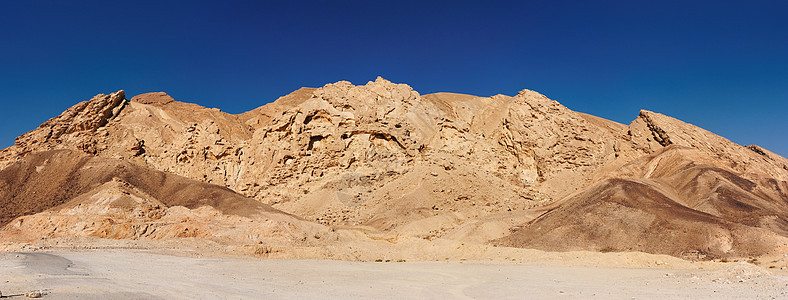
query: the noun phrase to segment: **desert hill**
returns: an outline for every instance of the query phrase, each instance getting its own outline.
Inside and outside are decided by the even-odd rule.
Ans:
[[[0,196],[3,200],[0,219],[6,226],[5,234],[31,238],[67,236],[90,236],[123,239],[155,239],[185,237],[197,237],[223,242],[244,242],[250,244],[262,241],[288,244],[327,229],[243,196],[223,187],[184,178],[180,176],[150,169],[121,160],[97,157],[73,150],[51,150],[31,153],[12,165],[0,171]],[[229,230],[238,227],[246,230]],[[247,224],[256,220],[258,224]]]
[[[223,232],[241,219],[272,220],[290,230],[290,235],[277,235],[279,239],[303,240],[316,232],[357,231],[391,243],[412,239],[436,243],[449,242],[542,249],[546,250],[639,251],[686,257],[746,257],[781,251],[788,243],[788,160],[759,146],[740,146],[699,127],[643,109],[629,126],[571,110],[535,92],[526,89],[513,96],[498,95],[485,97],[448,93],[421,95],[406,85],[379,78],[360,87],[343,81],[317,88],[303,88],[257,109],[236,115],[178,101],[163,93],[147,93],[127,99],[122,91],[83,102],[18,138],[15,145],[0,152],[0,207],[4,207],[3,223],[34,236],[36,232],[53,232],[45,223],[35,228],[22,228],[12,219],[64,212],[78,202],[97,210],[114,202],[93,201],[110,190],[120,193],[137,209],[155,206],[190,210],[213,209],[224,218],[220,221],[204,220],[203,231]],[[59,157],[58,167],[36,171],[50,157]],[[139,235],[95,234],[97,228],[89,234],[115,238],[146,238]],[[341,242],[349,244],[356,235],[344,234]],[[64,219],[58,229],[76,222]],[[91,163],[105,167],[83,169]],[[228,242],[247,243],[251,241],[240,239]],[[150,238],[178,237],[166,234]],[[259,234],[274,236],[273,230]]]

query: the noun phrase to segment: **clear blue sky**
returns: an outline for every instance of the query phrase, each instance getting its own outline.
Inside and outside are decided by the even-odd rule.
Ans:
[[[448,91],[488,96],[499,93],[512,95],[524,88],[535,90],[573,109],[629,124],[642,108],[664,113],[700,126],[742,144],[758,144],[788,157],[788,4],[784,1],[577,1],[445,1],[274,1],[24,1],[0,1],[0,148],[12,145],[14,137],[30,130],[74,104],[98,94],[124,89],[128,97],[145,92],[165,91],[179,100],[238,113],[258,107],[302,86],[319,86],[344,79],[360,85],[378,76],[409,85],[421,93]]]

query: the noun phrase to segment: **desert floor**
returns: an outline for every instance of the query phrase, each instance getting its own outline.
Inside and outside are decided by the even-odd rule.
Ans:
[[[23,298],[25,292],[42,290],[49,299],[265,299],[278,298],[301,299],[349,298],[402,299],[425,298],[450,299],[739,299],[788,299],[788,276],[742,262],[709,267],[681,268],[634,268],[580,267],[540,263],[453,261],[447,262],[356,262],[317,260],[277,260],[246,258],[201,258],[177,256],[141,251],[120,251],[0,253],[0,290],[5,298]]]

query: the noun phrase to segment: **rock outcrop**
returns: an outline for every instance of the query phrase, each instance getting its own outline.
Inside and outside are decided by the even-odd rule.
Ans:
[[[60,148],[59,144],[65,144],[95,155],[101,147],[94,138],[98,130],[106,125],[120,114],[128,102],[125,98],[125,94],[122,90],[109,95],[100,94],[87,101],[76,104],[57,117],[53,118],[42,124],[36,129],[17,138],[15,146],[10,149],[6,149],[0,158],[0,170],[22,154],[31,152],[48,150]]]

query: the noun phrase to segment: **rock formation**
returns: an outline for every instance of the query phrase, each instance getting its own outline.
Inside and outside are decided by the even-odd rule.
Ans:
[[[0,152],[0,207],[5,207],[1,222],[19,232],[70,235],[87,234],[112,238],[169,238],[183,236],[183,214],[191,214],[205,234],[225,232],[235,222],[268,221],[260,235],[309,243],[307,236],[338,229],[355,230],[386,236],[556,250],[639,251],[689,257],[730,257],[762,255],[785,245],[788,237],[788,160],[759,146],[741,146],[705,130],[657,113],[643,110],[629,126],[571,110],[535,92],[524,90],[512,97],[501,95],[484,97],[447,93],[421,95],[406,85],[379,79],[359,87],[343,81],[317,88],[303,88],[262,107],[236,115],[177,101],[164,93],[147,93],[126,100],[123,91],[82,102],[17,139],[15,145]],[[99,222],[98,217],[122,219],[123,226],[83,225],[89,221],[72,217],[90,215],[89,222]],[[172,216],[171,227],[151,228],[153,220]],[[24,221],[58,216],[57,225]],[[251,243],[251,239],[227,238],[226,243]],[[243,232],[260,231],[257,226],[244,226]]]

